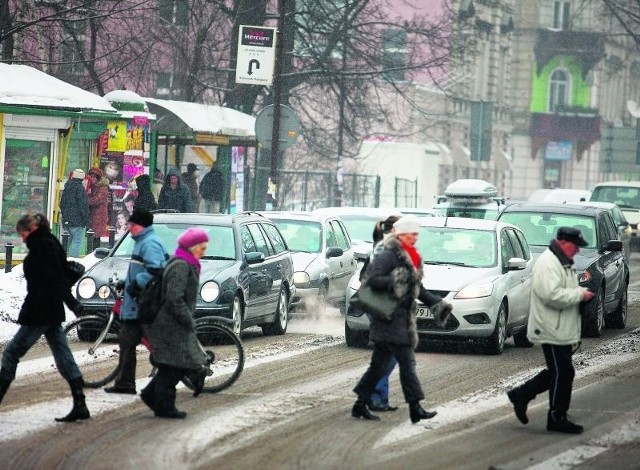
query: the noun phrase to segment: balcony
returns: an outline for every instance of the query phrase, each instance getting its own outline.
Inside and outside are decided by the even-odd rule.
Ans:
[[[535,58],[537,65],[537,73],[540,74],[543,69],[555,56],[562,55],[573,56],[579,58],[583,64],[582,77],[585,78],[590,70],[602,59],[605,57],[604,42],[604,37],[601,33],[581,31],[558,31],[554,30],[538,29],[536,44],[534,48]]]
[[[530,134],[532,141],[532,159],[534,159],[539,150],[545,147],[548,142],[555,142],[567,140],[576,142],[577,156],[579,162],[583,154],[594,142],[600,140],[600,117],[595,109],[587,108],[566,108],[553,114],[541,113],[532,113],[530,117]]]

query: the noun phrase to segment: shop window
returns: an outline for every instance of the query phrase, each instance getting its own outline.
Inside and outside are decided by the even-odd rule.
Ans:
[[[10,242],[16,247],[13,252],[20,253],[26,252],[26,247],[22,242],[15,230],[16,223],[21,216],[28,212],[47,214],[50,177],[51,142],[7,138],[4,165],[4,177],[2,211],[2,216],[0,220],[0,243],[5,244]]]
[[[171,24],[179,26],[184,26],[188,24],[189,5],[187,0],[159,0],[158,7],[158,14],[161,19]]]
[[[571,2],[567,1],[554,1],[553,28],[563,30],[570,30],[570,20]]]
[[[550,76],[548,90],[548,112],[555,112],[565,107],[570,106],[570,76],[567,71],[560,69],[555,69]]]

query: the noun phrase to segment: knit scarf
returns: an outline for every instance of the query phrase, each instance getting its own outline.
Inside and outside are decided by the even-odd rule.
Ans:
[[[194,257],[192,253],[186,249],[178,245],[174,254],[175,257],[183,260],[196,268],[198,275],[200,274],[201,269],[201,265],[198,259]]]
[[[414,246],[411,246],[401,242],[401,245],[404,250],[408,253],[412,261],[414,266],[416,269],[420,266],[421,260],[421,258],[418,252]]]

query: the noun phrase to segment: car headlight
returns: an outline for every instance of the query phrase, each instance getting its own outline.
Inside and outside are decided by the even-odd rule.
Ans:
[[[98,290],[98,296],[102,299],[104,300],[108,298],[111,294],[111,290],[109,286],[107,285],[102,285]]]
[[[94,296],[96,292],[96,285],[95,280],[89,277],[84,277],[78,284],[77,288],[77,292],[80,297],[84,299],[88,299]]]
[[[592,276],[590,272],[588,271],[584,271],[583,273],[579,274],[579,282],[580,284],[584,284],[590,282],[592,278]]]
[[[490,296],[492,292],[493,288],[493,284],[485,284],[481,285],[476,285],[468,286],[460,290],[453,298],[460,299],[470,299],[486,297]]]
[[[204,302],[211,302],[215,301],[218,297],[220,292],[220,287],[216,282],[212,281],[207,281],[202,285],[200,292],[202,298]]]
[[[301,284],[306,284],[310,282],[310,276],[305,272],[294,272],[293,276],[293,280],[294,284],[298,285]]]

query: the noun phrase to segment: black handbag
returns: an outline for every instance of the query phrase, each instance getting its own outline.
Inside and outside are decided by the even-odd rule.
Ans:
[[[68,282],[72,285],[76,283],[84,274],[86,269],[84,265],[78,262],[72,260],[68,260],[65,269],[65,275]]]
[[[358,290],[351,298],[349,302],[352,306],[373,316],[376,320],[383,321],[391,321],[394,312],[398,306],[399,300],[392,297],[388,292],[376,291],[366,284],[362,284]]]

